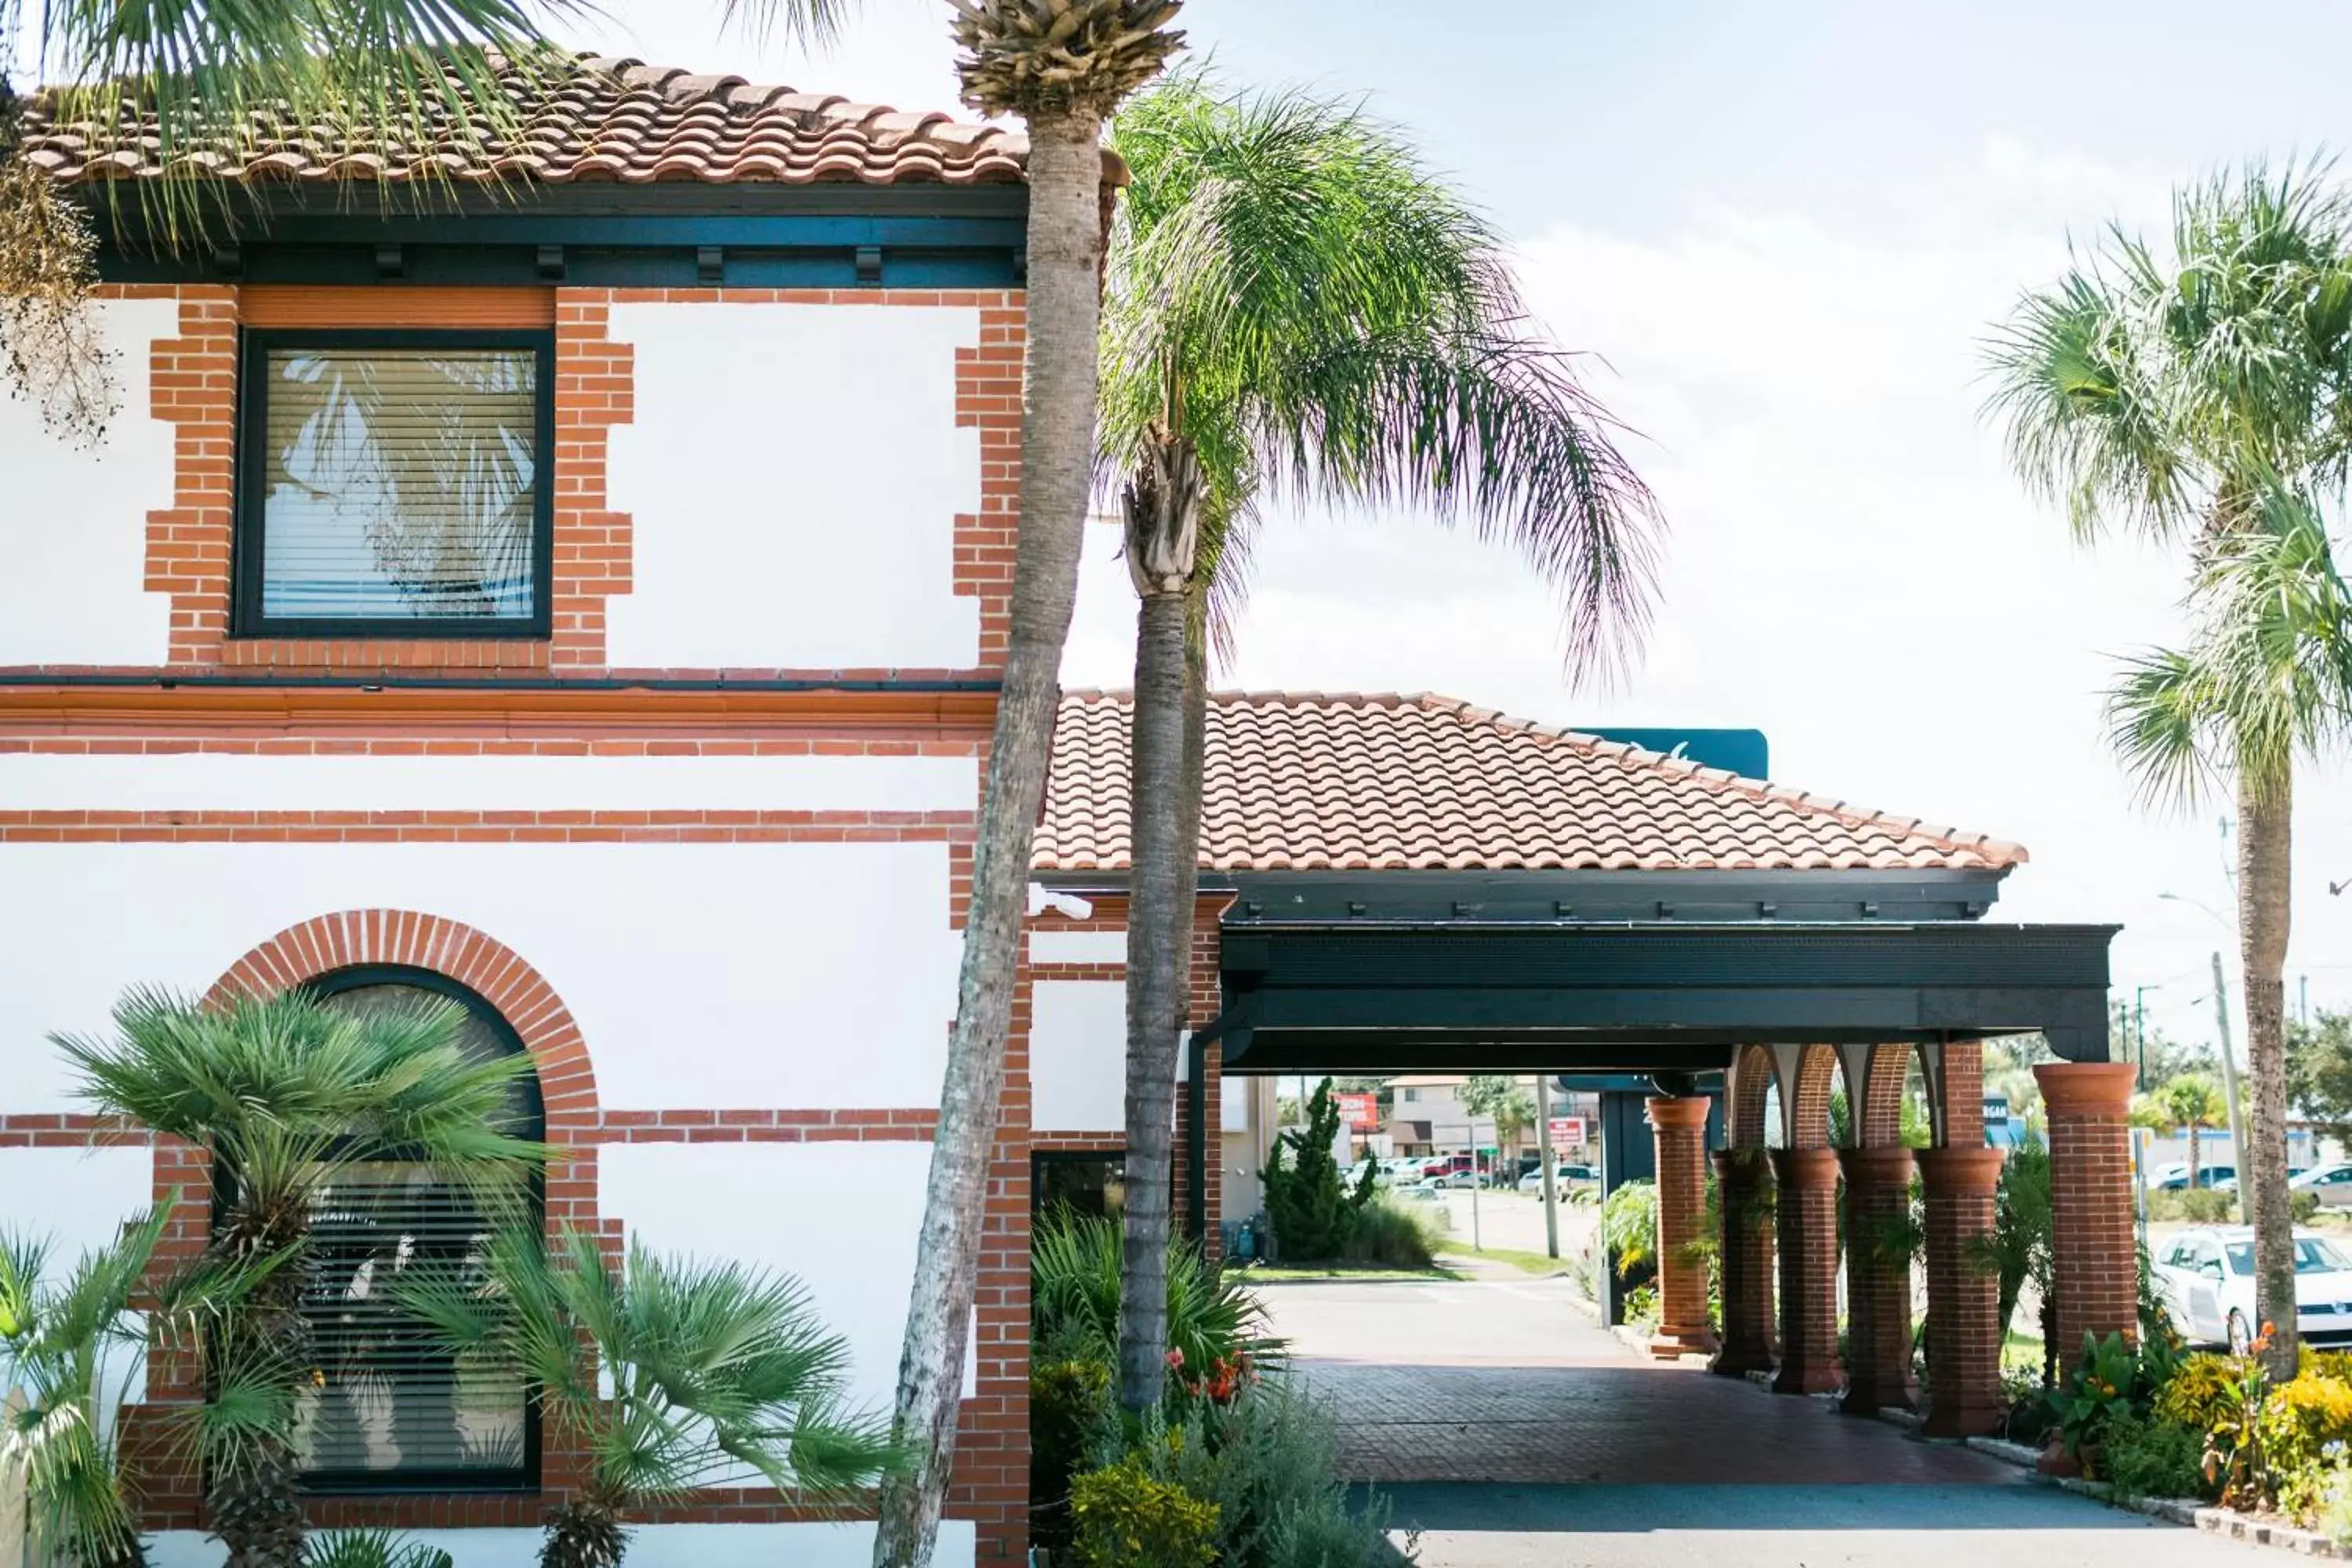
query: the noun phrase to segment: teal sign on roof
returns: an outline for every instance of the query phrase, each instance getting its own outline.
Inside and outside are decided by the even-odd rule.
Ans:
[[[1695,763],[1755,779],[1769,779],[1768,742],[1762,731],[1750,729],[1684,729],[1644,727],[1578,727],[1582,732],[1669,755],[1680,755]]]

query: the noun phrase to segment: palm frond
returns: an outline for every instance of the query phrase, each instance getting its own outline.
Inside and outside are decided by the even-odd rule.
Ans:
[[[1625,433],[1578,381],[1571,359],[1530,331],[1496,230],[1423,163],[1408,139],[1353,104],[1294,91],[1223,96],[1206,74],[1190,70],[1152,88],[1119,115],[1112,142],[1135,175],[1113,235],[1103,331],[1101,469],[1106,478],[1131,474],[1171,441],[1188,447],[1205,476],[1196,578],[1207,580],[1205,635],[1223,648],[1246,591],[1245,565],[1263,494],[1275,489],[1334,511],[1413,507],[1512,541],[1565,594],[1570,668],[1578,674],[1614,674],[1643,630],[1650,605],[1659,517],[1653,499],[1616,445]]]

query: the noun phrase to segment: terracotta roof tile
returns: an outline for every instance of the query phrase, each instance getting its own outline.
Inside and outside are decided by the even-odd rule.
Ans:
[[[1443,696],[1252,693],[1214,695],[1208,714],[1201,864],[1207,869],[1895,869],[2007,868],[2027,860],[2022,847],[1851,805],[1554,726],[1521,721]],[[1131,702],[1126,692],[1066,693],[1061,705],[1034,862],[1039,870],[1122,870],[1131,863],[1127,750]]]
[[[461,183],[520,177],[545,183],[1013,183],[1023,179],[1028,143],[1020,132],[745,81],[741,78],[647,66],[635,60],[580,56],[559,81],[538,80],[509,65],[499,79],[526,124],[520,144],[493,148],[487,156],[457,154],[443,140],[419,145],[361,145],[317,126],[263,127],[241,148],[193,149],[171,160],[173,167],[230,180],[323,182],[352,178],[404,184],[437,163]],[[159,176],[164,170],[152,124],[127,97],[112,127],[55,123],[47,99],[36,97],[26,117],[24,148],[29,161],[63,183]],[[427,112],[444,123],[449,116],[436,103]],[[1120,167],[1107,154],[1107,170],[1116,178]]]

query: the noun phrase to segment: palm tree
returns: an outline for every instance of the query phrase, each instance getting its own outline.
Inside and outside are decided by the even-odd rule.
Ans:
[[[201,1339],[278,1264],[275,1258],[228,1269],[207,1261],[150,1279],[176,1194],[157,1209],[129,1220],[114,1243],[85,1254],[63,1279],[46,1279],[47,1247],[25,1235],[0,1236],[0,1387],[24,1396],[0,1421],[0,1485],[23,1483],[36,1557],[94,1568],[140,1568],[146,1561],[117,1447],[119,1412],[138,1395],[148,1350]]]
[[[1649,602],[1655,515],[1649,494],[1612,444],[1613,424],[1574,378],[1570,359],[1530,331],[1494,229],[1429,172],[1402,136],[1346,105],[1296,93],[1221,98],[1205,77],[1189,73],[1144,94],[1118,117],[1112,142],[1134,174],[1114,237],[1104,345],[1103,463],[1122,479],[1128,562],[1139,598],[1133,727],[1127,1128],[1129,1279],[1120,1360],[1120,1398],[1132,1409],[1156,1401],[1162,1379],[1157,1314],[1169,1215],[1175,1047],[1185,1016],[1205,721],[1207,644],[1228,638],[1265,496],[1340,508],[1411,504],[1514,542],[1567,596],[1572,668],[1608,668],[1642,626]]]
[[[519,1202],[547,1152],[506,1131],[510,1088],[530,1070],[527,1057],[468,1058],[458,1043],[466,1015],[454,1003],[350,1013],[301,991],[212,1005],[140,989],[116,1005],[111,1037],[51,1037],[81,1078],[80,1094],[96,1109],[203,1149],[213,1160],[215,1221],[205,1258],[222,1271],[255,1273],[256,1283],[216,1324],[202,1348],[211,1388],[202,1412],[203,1458],[214,1531],[227,1546],[229,1568],[295,1568],[304,1547],[297,1430],[304,1397],[316,1386],[317,1359],[301,1306],[310,1273],[313,1215],[329,1195],[375,1163],[424,1163],[495,1213]]]
[[[236,155],[245,144],[289,124],[316,128],[314,134],[378,144],[441,145],[464,153],[520,139],[527,94],[509,96],[496,74],[561,63],[546,47],[542,24],[583,11],[577,0],[325,0],[153,11],[113,0],[28,0],[0,5],[0,369],[18,390],[39,399],[48,422],[70,439],[94,444],[114,409],[110,378],[85,303],[95,277],[96,234],[88,211],[17,155],[24,99],[8,79],[10,66],[25,62],[43,89],[53,122],[72,126],[97,158],[152,133],[164,154],[202,144]],[[165,248],[184,249],[234,222],[219,184],[196,178],[102,182],[99,204]],[[795,0],[797,5],[830,13],[837,0]]]
[[[2332,714],[2324,650],[2291,640],[2319,629],[2315,603],[2261,604],[2257,586],[2267,575],[2295,595],[2329,595],[2325,536],[2309,510],[2344,490],[2352,418],[2352,207],[2315,165],[2274,175],[2257,164],[2176,195],[2170,264],[2119,231],[2053,289],[2025,296],[1990,343],[1991,412],[2003,421],[2012,463],[2031,489],[2063,504],[2077,539],[2087,542],[2117,525],[2158,541],[2189,537],[2197,564],[2194,595],[2208,624],[2189,653],[2153,656],[2135,666],[2111,708],[2126,761],[2152,792],[2178,795],[2203,771],[2229,773],[2239,797],[2239,909],[2253,1115],[2241,1177],[2252,1200],[2261,1313],[2279,1325],[2271,1364],[2289,1375],[2296,1355],[2290,1207],[2285,1184],[2283,968],[2287,937],[2293,753],[2317,742]]]
[[[2296,763],[2328,752],[2352,731],[2352,593],[2334,566],[2328,536],[2314,509],[2298,497],[2275,489],[2263,491],[2252,521],[2212,542],[2198,579],[2196,632],[2187,649],[2153,651],[2133,659],[2109,698],[2116,746],[2144,793],[2161,800],[2192,801],[2224,779],[2235,782],[2240,820],[2237,885],[2252,1079],[2251,1133],[2239,1159],[2240,1187],[2252,1195],[2259,1315],[2294,1352],[2296,1290],[2286,1169],[2284,972],[2291,887],[2289,851],[2293,773]]]
[[[2200,1167],[2200,1131],[2221,1124],[2227,1113],[2220,1092],[2210,1079],[2200,1074],[2183,1074],[2167,1082],[2158,1092],[2158,1100],[2167,1125],[2185,1128],[2188,1135],[2187,1188],[2196,1190]]]
[[[1105,122],[1127,97],[1156,76],[1182,37],[1166,28],[1177,0],[952,0],[965,102],[984,113],[1019,115],[1029,128],[1025,368],[1019,530],[1007,650],[978,823],[958,994],[919,1247],[924,1264],[914,1283],[900,1364],[893,1428],[919,1458],[911,1472],[885,1482],[874,1560],[878,1568],[919,1568],[930,1561],[951,1463],[967,1331],[977,1280],[989,1163],[997,1133],[1017,951],[1059,690],[1058,669],[1074,608],[1079,551],[1094,453]]]
[[[538,1389],[542,1413],[556,1432],[588,1458],[586,1485],[551,1511],[540,1561],[544,1568],[614,1568],[626,1550],[623,1516],[631,1508],[757,1477],[802,1501],[825,1506],[849,1501],[899,1461],[881,1417],[845,1412],[840,1403],[848,1361],[845,1342],[824,1329],[797,1282],[742,1268],[663,1258],[634,1243],[616,1269],[594,1236],[565,1226],[550,1244],[532,1229],[496,1236],[472,1269],[403,1280],[395,1293],[461,1360],[492,1374],[520,1373]]]

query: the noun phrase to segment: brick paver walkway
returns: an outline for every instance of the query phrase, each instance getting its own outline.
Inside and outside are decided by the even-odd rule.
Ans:
[[[1957,1447],[1920,1443],[1879,1422],[1842,1416],[1815,1400],[1775,1395],[1747,1384],[1640,1359],[1576,1306],[1567,1282],[1489,1278],[1458,1283],[1296,1284],[1264,1289],[1276,1331],[1291,1338],[1299,1373],[1339,1407],[1342,1474],[1351,1480],[1545,1483],[1831,1485],[1853,1483],[2018,1484],[2017,1470]]]

